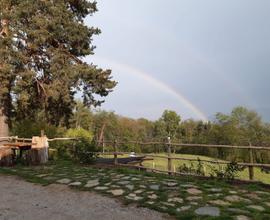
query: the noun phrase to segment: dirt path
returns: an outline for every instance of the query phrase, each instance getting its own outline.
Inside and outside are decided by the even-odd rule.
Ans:
[[[89,219],[101,220],[105,219],[112,220],[151,220],[168,219],[168,216],[165,216],[159,213],[148,209],[131,206],[124,206],[117,200],[93,193],[89,192],[81,192],[72,190],[66,186],[54,184],[45,187],[38,185],[26,182],[16,177],[6,176],[0,175],[0,219],[9,220],[19,219],[36,220],[46,220],[50,219],[54,220]]]

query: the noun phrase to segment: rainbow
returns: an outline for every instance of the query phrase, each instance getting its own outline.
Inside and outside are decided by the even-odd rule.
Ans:
[[[155,78],[148,73],[138,69],[132,66],[124,64],[108,59],[102,57],[94,56],[94,60],[98,62],[98,63],[102,63],[107,65],[116,72],[119,71],[139,77],[153,86],[154,86],[160,90],[169,94],[176,98],[179,101],[186,107],[196,115],[199,119],[204,121],[208,121],[208,119],[205,114],[181,93],[162,81],[156,78]]]

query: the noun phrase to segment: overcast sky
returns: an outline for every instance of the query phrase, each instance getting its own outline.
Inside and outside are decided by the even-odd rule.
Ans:
[[[121,115],[137,118],[144,117],[151,119],[158,119],[165,108],[177,111],[185,119],[189,118],[202,119],[213,119],[215,112],[229,113],[233,107],[241,105],[258,111],[266,120],[270,121],[270,88],[270,0],[264,0],[159,0],[97,0],[99,11],[92,17],[87,18],[87,25],[96,26],[102,30],[102,34],[94,38],[94,43],[97,47],[95,55],[88,57],[87,61],[97,64],[103,68],[110,68],[113,72],[113,76],[119,83],[115,91],[108,96],[102,108],[112,110]]]

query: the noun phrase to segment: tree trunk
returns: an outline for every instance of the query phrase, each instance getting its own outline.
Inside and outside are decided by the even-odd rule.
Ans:
[[[43,137],[33,137],[32,139],[32,143],[36,145],[33,145],[27,156],[28,158],[28,162],[32,165],[37,165],[44,164],[48,162],[48,149],[49,145],[48,144],[48,140],[46,136],[41,136]]]
[[[9,134],[9,127],[7,123],[7,119],[5,115],[4,116],[3,111],[4,110],[0,109],[0,137],[7,137]]]

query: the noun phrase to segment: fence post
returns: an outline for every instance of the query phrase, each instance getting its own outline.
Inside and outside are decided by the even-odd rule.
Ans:
[[[115,140],[114,143],[113,147],[114,149],[114,164],[117,165],[118,164],[117,153],[117,140]]]
[[[254,180],[254,167],[252,166],[250,166],[248,167],[249,171],[249,178],[250,180]],[[254,161],[253,156],[253,152],[252,148],[250,148],[249,151],[249,163],[253,163]],[[250,142],[250,147],[251,147],[251,143]]]
[[[167,144],[168,152],[168,174],[171,175],[172,173],[172,166],[171,151],[171,140],[169,136],[168,138]]]

